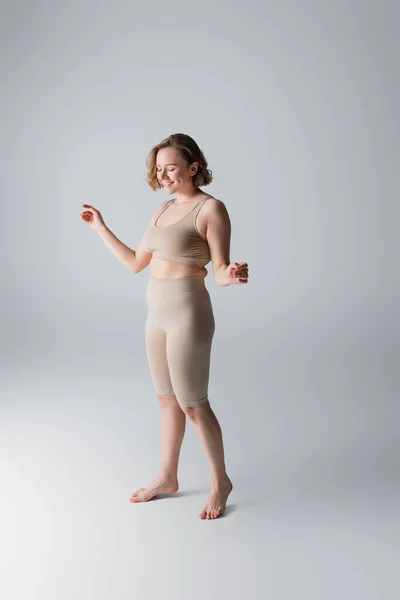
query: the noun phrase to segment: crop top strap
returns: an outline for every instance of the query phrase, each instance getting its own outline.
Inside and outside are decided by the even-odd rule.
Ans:
[[[175,199],[172,199],[166,202],[164,207],[162,211],[156,216],[154,223],[154,225],[156,225],[159,218],[165,211],[170,205],[173,201]]]
[[[193,211],[194,215],[195,220],[197,216],[202,207],[205,203],[210,197],[211,196],[208,196],[199,201],[199,202],[196,206]]]

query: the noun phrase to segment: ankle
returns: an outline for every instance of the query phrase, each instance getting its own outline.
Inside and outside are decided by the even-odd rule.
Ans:
[[[168,481],[177,481],[177,469],[173,469],[169,467],[167,468],[161,467],[159,471],[159,477]]]
[[[215,487],[219,487],[229,485],[231,485],[231,481],[227,474],[226,473],[217,476],[213,476],[212,479],[212,486]]]

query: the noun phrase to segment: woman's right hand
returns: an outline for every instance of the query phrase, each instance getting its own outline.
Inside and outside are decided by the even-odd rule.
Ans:
[[[81,218],[90,225],[90,227],[96,231],[101,227],[105,226],[103,218],[99,210],[95,209],[93,206],[84,204],[82,206],[86,208],[85,212],[80,213]]]

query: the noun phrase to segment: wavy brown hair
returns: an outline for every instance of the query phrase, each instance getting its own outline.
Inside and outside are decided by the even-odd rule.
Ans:
[[[146,160],[146,164],[148,169],[147,176],[147,182],[151,188],[155,191],[162,188],[157,178],[156,159],[158,151],[162,148],[169,147],[173,147],[177,149],[185,161],[189,164],[196,162],[199,164],[197,172],[192,177],[193,185],[197,188],[203,186],[209,185],[213,179],[211,170],[207,168],[208,164],[203,152],[193,138],[188,135],[181,133],[176,133],[170,135],[155,146],[150,151]]]

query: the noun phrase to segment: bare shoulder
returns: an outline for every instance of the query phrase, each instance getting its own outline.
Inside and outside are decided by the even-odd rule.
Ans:
[[[166,202],[162,201],[157,203],[157,204],[153,209],[153,211],[150,219],[148,223],[147,228],[150,229],[153,225],[155,221],[158,216],[162,211],[164,206],[165,206]]]
[[[170,200],[167,200],[163,201],[159,201],[153,211],[153,219],[162,211],[165,206],[169,201]]]
[[[166,199],[168,200],[163,200],[158,203],[155,210],[158,210],[162,208],[172,200],[170,199]]]
[[[220,223],[221,225],[225,226],[229,226],[230,222],[229,214],[225,203],[221,200],[214,197],[210,197],[205,203],[203,208],[201,212],[204,210],[203,216],[204,224],[208,226],[212,222],[216,224]]]
[[[227,213],[227,209],[225,203],[221,200],[211,196],[204,205],[203,209],[205,214],[212,215],[222,215]]]
[[[223,201],[212,196],[211,195],[203,205],[198,216],[197,223],[198,229],[202,236],[206,239],[211,226],[212,224],[219,230],[229,228],[230,224],[229,216],[224,202]]]

